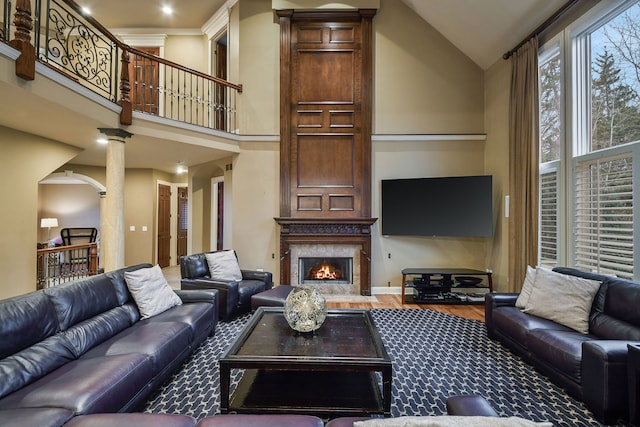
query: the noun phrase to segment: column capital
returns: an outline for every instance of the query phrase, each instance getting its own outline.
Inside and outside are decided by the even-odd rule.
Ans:
[[[124,138],[129,138],[133,136],[133,134],[122,129],[118,128],[98,128],[99,131],[104,134],[108,137],[114,137],[119,138],[124,142]]]

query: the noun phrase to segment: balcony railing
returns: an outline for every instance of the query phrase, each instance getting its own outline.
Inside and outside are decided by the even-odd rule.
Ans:
[[[237,133],[237,99],[242,90],[241,86],[186,67],[124,44],[91,16],[85,16],[79,6],[72,0],[35,0],[35,10],[32,14],[30,0],[16,0],[15,11],[11,10],[11,2],[3,0],[3,32],[0,36],[8,41],[12,27],[16,29],[16,39],[33,46],[34,54],[38,61],[48,65],[99,95],[122,106],[121,124],[131,124],[132,110],[160,117],[227,132]],[[9,26],[8,17],[14,15],[15,27]],[[11,44],[20,49],[20,42]]]
[[[82,244],[47,248],[37,250],[37,274],[36,283],[37,289],[47,288],[78,279],[98,274],[98,268],[97,243]]]

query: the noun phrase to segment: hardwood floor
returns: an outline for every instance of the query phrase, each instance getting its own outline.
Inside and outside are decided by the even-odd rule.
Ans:
[[[484,305],[465,305],[443,304],[401,304],[401,295],[392,295],[382,294],[373,296],[377,299],[377,302],[327,302],[328,308],[359,308],[363,309],[380,308],[426,309],[430,309],[470,319],[484,322]]]

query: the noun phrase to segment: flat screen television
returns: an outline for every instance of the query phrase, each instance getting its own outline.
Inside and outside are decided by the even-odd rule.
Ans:
[[[492,184],[492,175],[476,176],[443,177],[381,180],[382,221],[382,235],[413,236],[491,237],[493,233]]]

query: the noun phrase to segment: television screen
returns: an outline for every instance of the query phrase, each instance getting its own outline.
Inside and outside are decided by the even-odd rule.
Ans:
[[[445,236],[488,237],[493,236],[492,175],[477,176],[447,177],[381,180],[382,220],[382,235],[417,236]]]

